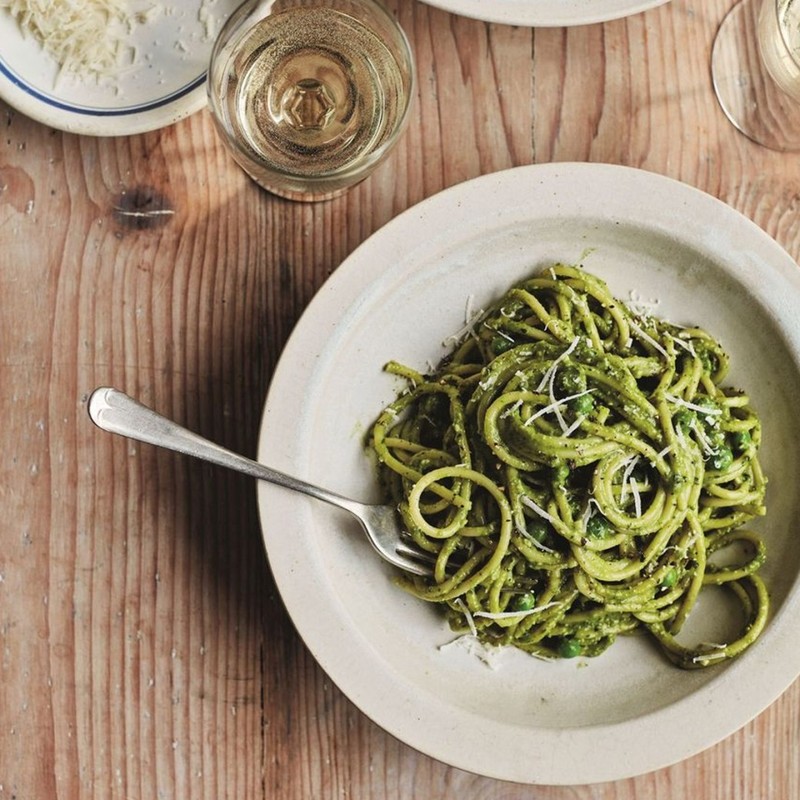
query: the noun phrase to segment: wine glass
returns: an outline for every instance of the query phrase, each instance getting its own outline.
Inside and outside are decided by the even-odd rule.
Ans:
[[[724,112],[733,125],[753,141],[772,149],[782,151],[800,150],[800,0],[740,0],[725,17],[715,39],[712,52],[712,76],[715,93]]]
[[[374,171],[397,141],[407,124],[415,75],[413,58],[405,33],[380,0],[249,0],[231,16],[219,35],[212,52],[208,76],[209,106],[218,131],[234,160],[262,187],[277,195],[295,200],[310,201],[326,199],[342,193]]]

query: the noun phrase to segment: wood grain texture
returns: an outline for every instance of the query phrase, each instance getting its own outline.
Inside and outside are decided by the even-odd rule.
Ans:
[[[411,0],[394,0],[390,4],[408,33],[418,61],[419,84],[411,127],[388,161],[366,182],[332,202],[303,206],[271,197],[252,184],[223,153],[206,111],[159,132],[114,139],[83,138],[54,131],[0,105],[0,360],[3,457],[0,461],[0,800],[166,799],[355,800],[671,800],[676,797],[789,800],[800,797],[800,683],[735,735],[678,765],[635,779],[593,786],[529,787],[493,781],[445,766],[398,742],[369,721],[334,687],[299,640],[275,590],[261,542],[252,482],[183,458],[98,433],[86,419],[86,396],[97,384],[115,384],[203,434],[252,456],[269,379],[293,325],[329,274],[365,238],[406,208],[446,187],[478,175],[531,162],[589,161],[625,164],[668,175],[703,189],[741,210],[800,258],[800,160],[761,149],[735,132],[714,101],[708,66],[711,42],[731,0],[679,0],[624,20],[576,28],[529,30],[459,18]]]

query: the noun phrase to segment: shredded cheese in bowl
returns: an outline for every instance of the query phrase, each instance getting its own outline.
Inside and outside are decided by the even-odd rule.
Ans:
[[[99,78],[115,76],[134,60],[135,52],[128,42],[128,37],[137,24],[158,13],[159,6],[151,4],[148,10],[133,12],[126,0],[0,0],[0,9],[4,9],[14,18],[24,35],[34,38],[41,46],[60,66],[62,71]]]

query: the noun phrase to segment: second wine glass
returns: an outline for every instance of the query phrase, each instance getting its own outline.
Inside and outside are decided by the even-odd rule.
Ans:
[[[750,139],[769,148],[782,151],[800,150],[800,0],[742,0],[731,9],[720,26],[712,51],[712,78],[717,99],[729,120]]]

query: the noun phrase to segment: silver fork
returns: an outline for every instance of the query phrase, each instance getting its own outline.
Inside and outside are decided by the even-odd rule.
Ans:
[[[432,557],[414,546],[409,536],[400,527],[395,508],[388,505],[364,504],[275,470],[218,445],[179,425],[138,402],[119,390],[107,387],[99,387],[91,395],[88,402],[88,411],[93,422],[101,429],[198,458],[318,499],[345,510],[358,519],[370,542],[383,559],[404,571],[419,575],[430,575],[432,571]]]

